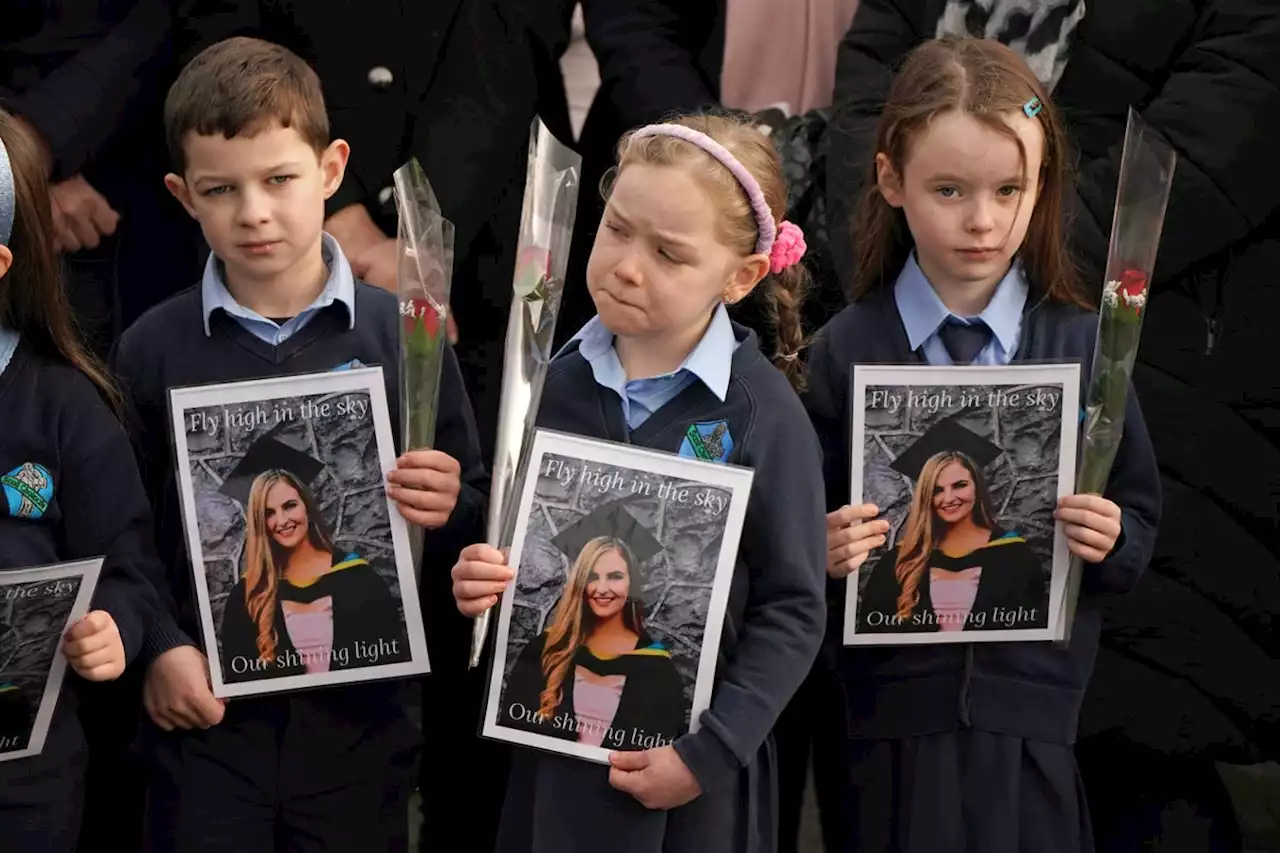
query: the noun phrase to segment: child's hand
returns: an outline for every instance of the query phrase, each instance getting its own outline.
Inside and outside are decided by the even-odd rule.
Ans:
[[[1115,503],[1098,495],[1078,494],[1062,498],[1054,514],[1055,519],[1064,523],[1064,531],[1068,539],[1069,551],[1090,563],[1100,563],[1110,554],[1116,543],[1122,530],[1120,509]]]
[[[870,502],[857,506],[847,505],[827,516],[827,537],[828,551],[827,572],[833,579],[844,579],[865,561],[870,551],[885,544],[890,525],[887,520],[872,520],[878,513],[878,507]]]
[[[450,456],[437,450],[406,451],[397,461],[397,468],[388,473],[388,495],[397,502],[400,513],[408,521],[428,529],[437,529],[445,525],[457,503],[460,487],[460,464]]]
[[[217,699],[212,694],[207,661],[204,655],[193,646],[179,646],[165,652],[155,659],[148,668],[143,693],[144,705],[149,715],[158,727],[165,731],[176,729],[206,729],[221,722],[225,709],[225,701]]]
[[[63,653],[72,667],[83,679],[96,682],[115,680],[125,671],[125,652],[118,628],[113,618],[106,611],[94,610],[70,627],[64,637]]]
[[[654,810],[665,810],[685,805],[702,794],[699,782],[680,757],[672,745],[639,752],[614,752],[608,757],[611,765],[609,781],[614,788],[630,794],[645,807]]]
[[[452,570],[453,591],[459,612],[467,616],[476,617],[496,604],[515,573],[507,564],[502,552],[486,544],[474,544],[462,550],[459,560]]]

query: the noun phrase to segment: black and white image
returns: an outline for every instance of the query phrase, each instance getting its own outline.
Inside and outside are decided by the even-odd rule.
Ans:
[[[381,370],[374,368],[171,390],[171,405],[186,533],[215,696],[230,697],[417,674],[429,669],[406,524],[385,492],[385,474],[395,466],[395,454]]]
[[[87,613],[102,565],[101,559],[0,572],[0,762],[40,755],[63,685],[68,661],[61,652],[65,632]]]
[[[891,526],[884,546],[873,551],[847,581],[845,645],[881,645],[1062,639],[1063,621],[1058,618],[1066,587],[1070,558],[1065,535],[1052,516],[1059,499],[1073,492],[1080,411],[1078,364],[996,367],[857,366],[853,371],[852,435],[853,459],[851,504],[874,503]]]
[[[501,600],[495,653],[482,732],[486,736],[607,763],[610,752],[663,747],[697,726],[698,715],[709,706],[721,628],[753,474],[747,469],[540,430],[536,435],[523,488],[510,560],[518,573]]]

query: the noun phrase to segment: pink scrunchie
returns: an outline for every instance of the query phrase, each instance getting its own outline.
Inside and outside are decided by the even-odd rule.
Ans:
[[[772,274],[776,274],[799,262],[804,256],[807,250],[807,245],[802,230],[797,226],[789,221],[784,220],[778,227],[777,235],[770,253],[770,266]]]

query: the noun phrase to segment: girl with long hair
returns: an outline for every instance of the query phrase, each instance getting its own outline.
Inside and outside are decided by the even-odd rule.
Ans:
[[[0,444],[0,571],[99,557],[104,559],[91,611],[70,628],[61,648],[75,674],[88,681],[114,681],[139,651],[158,609],[157,585],[163,574],[151,542],[151,515],[133,452],[118,416],[119,394],[103,369],[80,340],[68,306],[55,252],[48,186],[35,139],[12,117],[0,110],[0,411],[5,412],[4,439]],[[77,714],[77,690],[61,692],[41,755],[0,764],[0,819],[7,847],[33,853],[68,853],[75,847],[82,811],[86,765],[85,734]]]
[[[799,319],[805,281],[801,229],[784,219],[788,197],[778,154],[768,139],[747,123],[716,116],[687,116],[632,131],[619,143],[619,161],[587,270],[586,284],[598,313],[553,360],[536,422],[546,428],[755,469],[724,622],[710,707],[700,715],[698,728],[657,749],[613,752],[608,770],[572,757],[517,749],[499,835],[497,853],[549,853],[593,849],[606,838],[613,853],[658,853],[675,850],[727,853],[776,845],[776,762],[771,730],[816,657],[825,624],[821,468],[818,445],[793,388],[804,386],[801,351],[806,343]],[[494,605],[514,574],[500,551],[482,544],[465,548],[453,571],[455,598],[462,613],[473,616]],[[733,322],[726,310],[762,287],[765,309],[777,325],[777,350],[764,354],[755,333]]]
[[[859,208],[855,300],[818,333],[811,351],[808,409],[823,442],[828,490],[828,573],[844,579],[885,542],[889,527],[874,505],[848,506],[851,462],[849,389],[855,363],[1002,364],[1026,361],[1091,361],[1098,318],[1087,308],[1063,236],[1064,202],[1071,190],[1071,156],[1059,116],[1045,89],[1020,57],[995,41],[947,38],[926,42],[911,53],[894,79],[875,138],[874,173]],[[1149,560],[1161,503],[1154,457],[1137,401],[1130,393],[1123,438],[1104,494],[1072,495],[1060,500],[1054,512],[1073,554],[1083,560],[1082,594],[1067,645],[1019,642],[862,648],[843,652],[849,708],[853,850],[949,853],[955,851],[1069,853],[1092,850],[1087,808],[1080,791],[1073,749],[1077,718],[1095,655],[1102,621],[1095,593],[1128,591]],[[901,577],[918,581],[909,594],[887,562],[874,568],[897,587],[889,608],[904,611],[927,586],[919,563],[907,562]]]
[[[637,749],[630,736],[636,729],[670,743],[687,729],[682,683],[668,650],[646,633],[644,604],[639,597],[643,581],[632,548],[619,537],[604,535],[591,538],[573,560],[565,587],[544,632],[527,645],[513,667],[500,718],[503,724],[596,746],[619,749]]]

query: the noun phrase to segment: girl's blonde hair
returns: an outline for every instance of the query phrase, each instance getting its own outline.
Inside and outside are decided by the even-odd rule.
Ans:
[[[923,579],[931,553],[937,547],[941,537],[936,527],[936,516],[933,506],[933,496],[941,471],[953,462],[960,463],[970,474],[975,486],[974,522],[978,527],[990,529],[994,526],[995,516],[986,482],[979,468],[968,455],[953,451],[946,451],[933,455],[924,465],[917,479],[903,537],[894,571],[900,587],[900,593],[897,600],[897,616],[904,620],[910,618],[919,601],[919,587]]]
[[[644,634],[644,609],[637,596],[640,583],[635,559],[629,546],[623,540],[610,536],[600,536],[589,540],[572,564],[561,598],[553,614],[541,658],[545,686],[540,695],[539,715],[549,719],[563,699],[563,684],[578,650],[587,639],[594,625],[595,618],[584,600],[590,574],[601,557],[610,551],[618,551],[628,568],[630,591],[623,613],[624,626],[638,635]]]
[[[995,40],[947,37],[926,41],[910,53],[894,79],[877,128],[874,153],[886,155],[897,175],[902,176],[911,144],[936,116],[958,110],[1011,140],[1019,147],[1024,172],[1028,158],[1022,140],[1004,117],[1034,107],[1044,135],[1044,150],[1040,170],[1040,191],[1018,256],[1032,287],[1056,301],[1090,307],[1079,284],[1079,273],[1068,252],[1062,218],[1073,175],[1067,137],[1057,110],[1032,71],[1017,53]],[[854,217],[852,235],[858,255],[852,299],[857,300],[879,287],[894,283],[914,244],[902,211],[889,205],[877,187],[877,169],[873,158]]]
[[[275,468],[259,474],[253,481],[246,510],[245,604],[250,617],[257,629],[256,642],[260,660],[270,663],[275,660],[278,640],[276,624],[277,594],[280,578],[285,566],[286,555],[271,536],[266,520],[267,494],[277,483],[284,482],[298,493],[307,513],[309,541],[317,550],[332,552],[332,538],[313,495],[308,487],[289,471]]]
[[[633,163],[687,168],[709,194],[721,215],[718,224],[722,241],[744,257],[754,253],[760,230],[746,192],[730,171],[716,159],[692,143],[669,136],[633,137],[629,132],[618,145],[618,165],[602,181],[602,192],[607,196],[618,173]],[[767,136],[741,120],[719,115],[680,116],[668,122],[701,132],[728,150],[757,181],[776,222],[780,224],[786,217],[788,198],[780,157]],[[798,390],[804,387],[803,368],[798,356],[806,344],[800,310],[810,281],[803,263],[796,263],[778,273],[767,274],[761,284],[768,319],[775,328],[779,347],[772,360]]]

